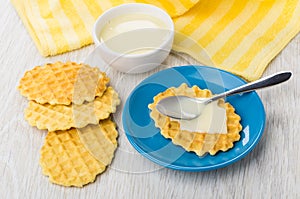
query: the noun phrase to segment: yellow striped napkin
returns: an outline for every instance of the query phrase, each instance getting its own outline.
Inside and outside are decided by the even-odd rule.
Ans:
[[[165,10],[173,17],[175,17],[183,14],[196,4],[199,0],[127,0],[11,0],[18,13],[29,32],[39,50],[43,56],[55,55],[79,48],[92,43],[92,38],[91,33],[94,22],[104,11],[112,7],[125,3],[129,3],[136,2],[153,4]]]
[[[173,49],[179,51],[187,53],[204,64],[221,68],[239,75],[248,80],[254,80],[260,77],[268,64],[282,49],[300,30],[300,0],[160,0],[47,0],[11,0],[42,55],[45,56],[54,55],[76,49],[92,43],[91,30],[96,19],[104,10],[123,3],[136,2],[153,4],[164,9],[173,17],[176,31],[175,39]]]
[[[173,48],[179,51],[185,52],[206,65],[211,65],[234,73],[250,81],[258,79],[262,74],[268,64],[284,47],[300,30],[300,0],[200,0],[198,4],[185,14],[179,17],[174,19],[177,34]]]

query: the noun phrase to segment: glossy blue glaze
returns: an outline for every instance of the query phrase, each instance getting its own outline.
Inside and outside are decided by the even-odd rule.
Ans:
[[[154,126],[154,122],[150,117],[150,111],[148,108],[148,104],[152,103],[154,96],[170,87],[177,87],[183,83],[187,83],[190,86],[196,85],[203,89],[208,88],[215,94],[220,93],[226,90],[245,84],[244,80],[228,72],[214,68],[201,66],[181,66],[167,69],[154,74],[143,81],[133,90],[126,102],[123,112],[123,126],[127,137],[129,141],[136,150],[144,156],[157,164],[173,169],[188,171],[206,171],[221,168],[231,164],[241,159],[252,150],[259,141],[264,130],[265,120],[265,113],[263,105],[259,97],[256,92],[252,92],[240,95],[231,96],[224,100],[229,102],[235,107],[236,111],[242,118],[241,123],[243,127],[240,140],[234,143],[234,147],[226,152],[218,152],[215,156],[207,155],[200,157],[192,152],[186,152],[182,147],[174,145],[170,140],[163,137],[160,133],[159,129]]]

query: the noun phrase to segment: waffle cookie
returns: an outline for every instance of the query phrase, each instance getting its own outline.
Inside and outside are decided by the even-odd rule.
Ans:
[[[96,97],[94,101],[80,105],[73,104],[67,105],[60,105],[40,104],[33,101],[29,101],[29,106],[25,110],[25,118],[31,126],[35,126],[39,129],[46,129],[50,131],[60,130],[64,130],[68,129],[72,127],[80,128],[84,127],[89,124],[98,124],[100,120],[108,118],[110,114],[116,112],[116,106],[120,104],[120,100],[117,94],[112,87],[108,87],[104,93],[101,97]]]
[[[116,139],[118,135],[118,133],[116,129],[116,124],[109,119],[105,119],[107,120],[102,120],[100,121],[100,125],[89,125],[83,128],[79,129],[78,130],[78,134],[82,143],[83,143],[85,147],[93,156],[96,159],[104,165],[106,165],[110,164],[113,158],[115,149],[117,148],[117,141]]]
[[[101,121],[99,125],[88,125],[87,127],[80,129],[73,128],[65,131],[61,131],[49,132],[45,138],[45,142],[40,152],[40,164],[44,175],[49,176],[49,180],[54,183],[65,186],[74,186],[81,187],[84,185],[94,181],[96,176],[104,171],[107,164],[100,162],[93,157],[81,142],[78,133],[83,134],[95,134],[98,129],[105,129],[108,125],[114,129],[109,128],[100,132],[104,134],[104,139],[116,146],[117,144],[116,138],[118,134],[115,129],[114,123],[108,119],[108,120]],[[106,154],[105,155],[110,158],[109,163],[110,163],[114,153],[114,150],[105,150]],[[95,146],[95,148],[101,148],[101,146]],[[95,144],[103,144],[95,142]]]
[[[226,110],[227,122],[227,132],[226,134],[199,132],[191,132],[184,130],[180,130],[180,123],[175,120],[171,120],[170,118],[159,113],[156,108],[156,104],[162,99],[169,96],[181,95],[185,95],[191,97],[207,98],[212,96],[212,93],[208,89],[202,90],[196,86],[189,88],[186,84],[182,84],[177,88],[172,87],[154,97],[154,102],[148,106],[151,111],[150,116],[155,122],[155,126],[159,128],[162,135],[166,138],[171,139],[174,144],[182,146],[185,150],[195,152],[198,156],[202,156],[207,153],[211,155],[215,155],[219,151],[226,151],[233,147],[233,143],[239,140],[240,136],[239,132],[241,131],[242,127],[240,123],[240,116],[236,114],[233,106],[223,101],[219,101],[219,106],[223,106]]]
[[[85,101],[92,102],[96,96],[102,96],[102,95],[106,89],[106,85],[109,81],[109,79],[104,72],[100,72],[98,68],[94,68],[87,65],[70,62],[65,63],[59,62],[51,64],[47,64],[43,66],[38,66],[29,71],[27,71],[20,81],[18,88],[23,96],[27,97],[29,100],[33,100],[41,104],[49,103],[50,105],[61,104],[68,105],[72,103],[77,104],[81,104]]]

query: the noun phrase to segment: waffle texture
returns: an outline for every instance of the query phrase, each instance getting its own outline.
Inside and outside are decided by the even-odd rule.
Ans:
[[[63,131],[49,132],[45,138],[45,142],[40,152],[40,164],[44,175],[49,176],[49,180],[54,183],[65,186],[74,186],[81,187],[84,185],[94,181],[96,176],[101,173],[106,169],[105,165],[95,159],[88,151],[80,141],[80,139],[77,133],[77,129],[73,128],[69,130]]]
[[[156,104],[162,99],[169,96],[181,95],[185,95],[191,97],[207,98],[212,96],[212,93],[208,89],[203,90],[196,86],[189,88],[186,84],[182,84],[177,88],[172,87],[154,97],[154,102],[148,106],[151,111],[150,116],[155,122],[155,126],[159,128],[162,135],[166,138],[171,139],[174,144],[182,146],[185,150],[195,152],[198,156],[202,156],[207,153],[211,155],[215,155],[219,151],[226,151],[233,147],[233,143],[239,140],[240,136],[239,132],[241,131],[242,127],[240,123],[241,117],[236,114],[233,106],[221,100],[218,105],[226,109],[227,123],[227,134],[220,134],[216,133],[212,134],[204,132],[190,132],[185,130],[181,130],[179,122],[175,120],[171,120],[170,118],[159,113],[156,108]]]
[[[105,119],[107,120],[102,120],[100,121],[100,125],[89,125],[83,128],[82,128],[77,131],[81,141],[84,145],[85,147],[90,153],[96,159],[104,165],[106,165],[110,164],[114,156],[114,151],[116,150],[117,146],[117,141],[116,139],[118,135],[118,133],[116,129],[116,124],[109,119]]]
[[[35,126],[39,129],[46,129],[49,131],[61,130],[65,130],[73,127],[80,128],[84,127],[89,124],[98,124],[100,120],[108,118],[110,114],[116,112],[116,107],[120,104],[120,100],[118,95],[112,87],[108,87],[104,93],[101,97],[96,97],[94,101],[80,105],[73,104],[67,105],[60,105],[40,104],[33,101],[29,101],[29,106],[25,110],[25,118],[31,126]]]
[[[29,100],[33,100],[41,104],[49,103],[50,105],[61,104],[68,105],[72,103],[77,104],[81,104],[85,101],[92,102],[96,96],[100,97],[106,89],[106,85],[109,81],[109,79],[104,72],[100,72],[98,68],[94,68],[87,65],[70,62],[65,63],[59,62],[50,64],[50,63],[43,66],[38,66],[29,71],[27,71],[20,81],[18,88],[23,96],[27,97]]]
[[[118,134],[115,123],[111,121],[110,115],[116,111],[116,107],[120,104],[120,99],[116,91],[111,87],[107,86],[109,79],[106,74],[98,70],[87,65],[70,62],[65,63],[59,62],[51,64],[47,64],[43,66],[38,66],[31,70],[26,72],[21,80],[18,88],[22,94],[30,100],[28,106],[25,110],[25,118],[31,126],[35,126],[40,129],[46,129],[49,131],[45,139],[45,142],[40,152],[40,164],[44,175],[49,176],[49,180],[54,183],[65,186],[73,186],[80,187],[94,181],[97,175],[105,171],[106,166],[110,164],[114,156],[114,153],[117,147],[117,138]]]

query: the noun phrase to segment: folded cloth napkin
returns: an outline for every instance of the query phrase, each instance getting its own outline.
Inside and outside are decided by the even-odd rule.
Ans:
[[[196,4],[198,0],[163,0],[161,1],[155,0],[77,0],[11,0],[18,13],[29,32],[41,54],[44,56],[54,55],[80,48],[93,42],[91,34],[92,28],[95,21],[104,11],[112,7],[125,3],[135,2],[144,3],[151,3],[166,10],[172,17],[175,17],[183,14]]]
[[[282,49],[300,30],[300,0],[247,0],[243,1],[237,0],[144,0],[11,0],[39,50],[43,56],[54,55],[76,49],[92,43],[91,31],[93,24],[99,15],[105,10],[109,8],[123,3],[136,2],[153,4],[166,10],[174,20],[176,34],[173,49],[177,51],[188,53],[203,64],[217,67],[234,73],[248,80],[254,80],[260,77],[268,64]]]
[[[300,0],[200,0],[199,3],[183,15],[174,19],[177,34],[173,48],[179,51],[185,52],[206,65],[214,66],[234,73],[250,81],[258,79],[262,74],[268,64],[284,47],[300,30]]]

